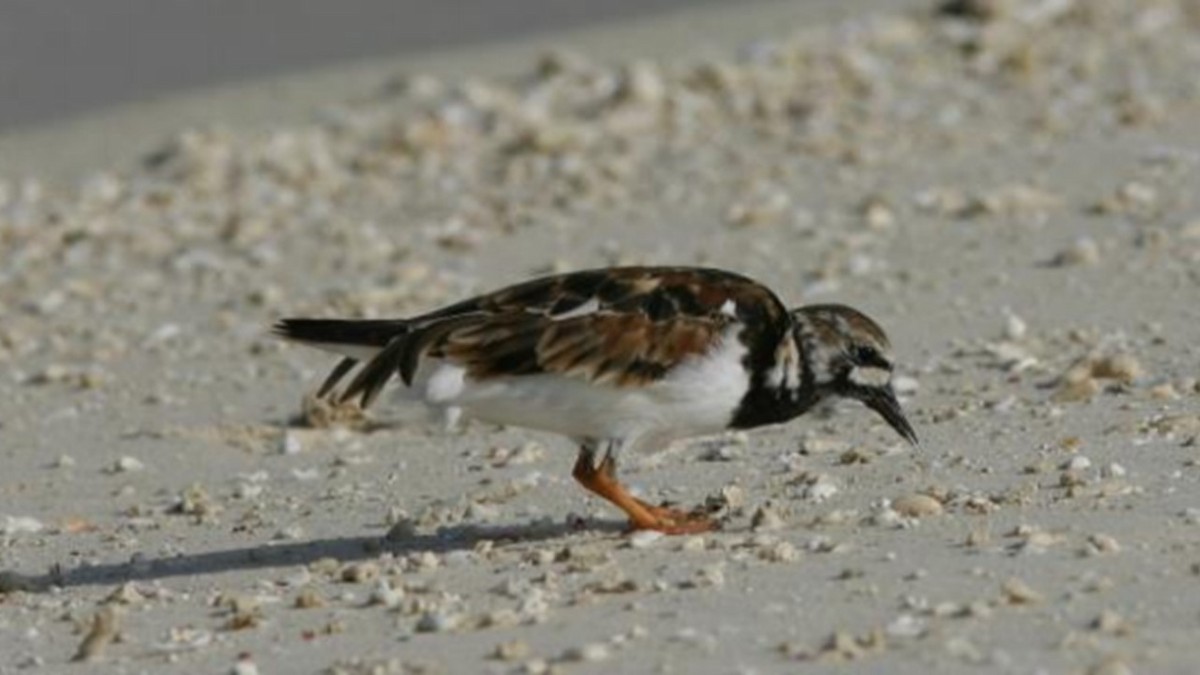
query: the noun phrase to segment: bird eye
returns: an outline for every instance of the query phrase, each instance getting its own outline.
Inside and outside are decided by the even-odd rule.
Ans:
[[[890,370],[890,365],[875,348],[863,345],[854,346],[852,356],[855,362],[860,365],[884,368]]]

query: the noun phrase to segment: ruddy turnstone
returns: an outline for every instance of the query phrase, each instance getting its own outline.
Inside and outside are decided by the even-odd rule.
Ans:
[[[554,275],[511,286],[408,319],[380,320],[283,319],[274,327],[278,336],[343,355],[317,394],[338,403],[355,400],[366,409],[396,373],[415,396],[435,408],[458,409],[480,420],[560,433],[574,439],[580,448],[572,476],[584,487],[626,512],[633,528],[685,534],[715,527],[707,516],[648,503],[630,494],[618,481],[615,470],[623,452],[659,448],[674,439],[787,422],[829,397],[856,399],[879,414],[901,436],[915,445],[918,440],[892,389],[888,338],[878,324],[862,313],[845,305],[823,304],[787,309],[769,288],[744,276],[716,269],[681,267],[620,267]],[[343,390],[336,387],[359,363],[365,363]]]

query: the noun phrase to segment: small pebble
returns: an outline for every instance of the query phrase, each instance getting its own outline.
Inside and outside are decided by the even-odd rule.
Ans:
[[[746,503],[745,492],[740,486],[734,485],[728,485],[721,488],[720,492],[720,496],[723,506],[732,510],[737,510],[743,508]]]
[[[145,601],[145,597],[132,582],[128,582],[115,589],[105,600],[105,604],[137,605]]]
[[[45,525],[39,520],[35,518],[26,516],[17,516],[5,515],[0,523],[0,535],[11,535],[37,533],[45,529]]]
[[[601,643],[591,643],[578,647],[573,647],[567,650],[563,655],[562,660],[569,662],[597,662],[606,660],[610,657],[611,653],[608,647]]]
[[[387,608],[396,608],[406,596],[403,588],[393,588],[386,579],[379,579],[375,587],[369,596],[368,603],[372,605],[381,605]]]
[[[515,639],[498,644],[492,654],[493,658],[503,661],[513,662],[522,660],[528,658],[532,650],[527,642],[519,639]]]
[[[758,554],[760,559],[767,562],[778,563],[787,563],[794,562],[800,559],[800,553],[794,545],[789,542],[780,541],[760,549]]]
[[[1120,552],[1121,547],[1117,539],[1109,535],[1101,533],[1091,535],[1088,539],[1089,551],[1098,554],[1114,554]]]
[[[833,483],[828,481],[823,480],[815,483],[809,486],[805,489],[804,495],[807,500],[816,503],[821,503],[831,498],[839,492],[839,488]]]
[[[256,664],[248,654],[240,656],[231,670],[231,675],[259,675],[259,670]]]
[[[928,629],[927,622],[910,614],[902,614],[886,626],[885,630],[888,635],[900,638],[918,638],[924,635]]]
[[[304,609],[319,608],[326,605],[325,600],[315,588],[309,586],[301,589],[298,593],[294,602],[294,606],[299,609]]]
[[[1092,373],[1094,377],[1104,379],[1113,379],[1129,384],[1143,376],[1144,371],[1139,361],[1132,354],[1122,353],[1101,358],[1095,361],[1092,367]]]
[[[1017,578],[1011,578],[1002,584],[1002,589],[1005,598],[1009,604],[1018,605],[1026,605],[1037,604],[1043,601],[1044,597],[1038,592],[1023,581]]]
[[[1028,331],[1028,327],[1025,321],[1020,317],[1011,313],[1006,313],[1004,334],[1006,339],[1014,341],[1019,341],[1025,338]]]
[[[113,464],[112,471],[115,473],[126,473],[139,472],[145,469],[145,464],[133,456],[122,456]]]
[[[1058,266],[1092,266],[1098,264],[1101,259],[1100,247],[1092,238],[1082,237],[1058,253],[1053,259],[1053,263]]]
[[[519,670],[515,671],[521,675],[545,675],[550,672],[550,665],[546,660],[538,658],[534,658],[522,664]]]
[[[762,532],[773,531],[783,529],[786,525],[786,521],[772,505],[766,504],[758,508],[753,515],[751,519],[751,528],[757,532]]]
[[[1062,467],[1063,470],[1074,471],[1078,472],[1087,470],[1092,467],[1092,462],[1088,457],[1081,455],[1076,455],[1066,462]]]
[[[905,375],[897,375],[892,378],[891,384],[896,394],[900,396],[910,396],[916,394],[920,388],[920,381],[913,377]]]
[[[284,432],[280,440],[280,453],[286,455],[295,455],[303,452],[303,446],[299,437],[294,433],[289,430]]]
[[[873,198],[866,201],[861,209],[866,226],[873,230],[882,231],[890,229],[895,223],[896,218],[893,210],[883,199],[877,198]]]
[[[807,437],[802,440],[800,444],[800,449],[801,453],[811,455],[817,455],[831,453],[839,453],[845,451],[848,447],[846,442],[837,439],[816,437]]]
[[[644,549],[652,547],[664,537],[664,533],[654,530],[639,530],[630,535],[628,542],[631,548],[640,549]]]
[[[344,568],[341,575],[343,581],[351,583],[361,583],[373,580],[379,577],[380,573],[379,564],[372,562],[363,562],[349,565]]]
[[[418,632],[429,633],[436,633],[452,631],[457,628],[461,621],[461,617],[443,612],[431,611],[423,614],[416,624],[415,628]]]
[[[929,516],[940,515],[944,510],[943,505],[936,499],[924,494],[913,494],[900,497],[892,501],[891,508],[902,516],[909,518],[920,518]]]
[[[1118,636],[1127,635],[1132,632],[1131,627],[1125,619],[1116,612],[1110,609],[1104,609],[1093,621],[1091,625],[1092,629],[1100,632]]]

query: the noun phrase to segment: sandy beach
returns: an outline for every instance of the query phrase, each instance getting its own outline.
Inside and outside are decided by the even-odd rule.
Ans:
[[[837,672],[1189,673],[1200,661],[1200,172],[1200,7],[1194,0],[969,0],[947,3],[877,1],[715,5],[623,24],[362,63],[186,93],[0,138],[0,673],[722,673]],[[822,409],[783,426],[698,440],[627,459],[624,477],[646,500],[708,505],[725,525],[718,533],[676,537],[626,533],[619,513],[572,482],[573,445],[552,435],[475,423],[447,431],[420,411],[392,403],[361,411],[315,405],[309,396],[334,362],[326,355],[273,340],[268,328],[279,316],[405,316],[548,271],[637,263],[713,265],[765,281],[791,305],[838,301],[862,308],[889,330],[899,365],[896,383],[923,446],[910,449],[861,405]]]

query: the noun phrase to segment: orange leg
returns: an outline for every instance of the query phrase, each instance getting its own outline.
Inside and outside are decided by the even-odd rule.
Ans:
[[[615,505],[627,514],[633,530],[650,529],[670,534],[684,534],[716,530],[717,524],[706,516],[687,513],[677,509],[651,505],[631,495],[617,480],[615,470],[615,461],[607,455],[598,467],[594,465],[592,451],[585,449],[580,451],[572,476],[585,488]]]

